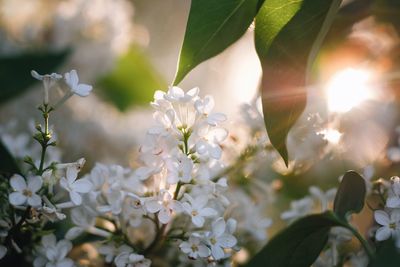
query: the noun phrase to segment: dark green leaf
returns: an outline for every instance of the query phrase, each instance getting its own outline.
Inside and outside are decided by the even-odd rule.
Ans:
[[[332,212],[327,212],[322,214],[310,215],[295,222],[278,234],[248,263],[247,267],[308,267],[314,262],[327,243],[330,227],[343,225],[337,219]]]
[[[346,215],[350,213],[357,213],[361,211],[364,205],[365,198],[366,194],[366,185],[364,180],[359,174],[354,171],[347,171],[342,180],[337,191],[334,202],[334,211],[338,216],[339,218],[346,219]]]
[[[377,250],[375,259],[374,259],[369,263],[368,267],[398,267],[400,262],[400,254],[397,249],[395,245],[395,241],[391,239],[392,240],[387,240],[383,242],[379,243]]]
[[[21,174],[20,168],[18,166],[15,160],[8,150],[0,140],[0,175],[7,177],[11,176],[13,174],[17,173]]]
[[[174,81],[174,85],[180,83],[185,76],[200,63],[218,54],[241,37],[249,27],[258,11],[261,1],[257,0],[192,0],[191,6],[184,39],[180,55],[177,72]]]
[[[125,110],[131,106],[136,104],[146,104],[152,100],[155,90],[165,88],[167,85],[160,75],[154,68],[146,56],[139,47],[134,46],[129,50],[127,54],[123,55],[118,61],[115,68],[111,73],[100,79],[98,85],[105,97],[113,103],[121,110]]]
[[[270,0],[264,2],[256,18],[255,33],[255,39],[256,49],[263,68],[262,87],[262,98],[264,118],[269,137],[273,145],[288,165],[288,153],[286,145],[286,138],[291,128],[304,110],[306,103],[306,77],[309,69],[317,53],[338,9],[341,2],[340,0],[302,0],[292,1]]]
[[[32,52],[10,56],[0,56],[0,81],[1,85],[0,96],[0,104],[22,93],[32,85],[36,81],[30,74],[31,70],[36,70],[39,74],[51,73],[65,60],[69,52],[68,50],[63,50],[65,51],[48,53],[40,52]]]

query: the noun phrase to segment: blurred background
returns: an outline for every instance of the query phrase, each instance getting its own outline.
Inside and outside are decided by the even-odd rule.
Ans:
[[[13,154],[22,156],[31,131],[40,114],[36,110],[42,99],[41,85],[29,75],[32,68],[42,74],[54,72],[62,73],[76,68],[81,81],[95,86],[92,94],[86,98],[74,97],[53,114],[50,122],[59,141],[61,159],[66,162],[73,161],[83,156],[88,160],[87,169],[97,162],[135,166],[138,149],[151,122],[152,111],[149,105],[155,90],[166,90],[173,80],[191,1],[181,0],[65,0],[61,1],[41,0],[0,0],[0,135]],[[344,2],[314,66],[313,79],[308,89],[308,102],[306,110],[290,134],[288,143],[291,161],[288,169],[272,149],[265,150],[256,157],[250,156],[239,159],[252,163],[235,174],[239,184],[245,184],[249,176],[267,182],[273,192],[280,192],[277,208],[287,209],[289,201],[307,194],[309,185],[316,184],[325,190],[338,185],[338,179],[346,170],[353,169],[363,173],[367,179],[386,178],[399,173],[400,159],[399,137],[400,93],[398,81],[400,77],[400,2],[395,0],[355,0]],[[225,146],[227,161],[232,163],[257,136],[266,135],[261,117],[258,91],[261,69],[254,47],[252,26],[241,39],[221,54],[203,63],[188,75],[180,86],[186,90],[199,86],[202,95],[213,94],[216,104],[216,111],[226,113],[229,119],[226,125],[231,134]],[[268,209],[270,215],[279,219],[278,210]],[[251,108],[254,116],[246,117],[250,113],[243,108]],[[265,138],[262,145],[269,141]]]

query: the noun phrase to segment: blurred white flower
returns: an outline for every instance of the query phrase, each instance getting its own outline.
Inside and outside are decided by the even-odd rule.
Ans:
[[[49,91],[60,78],[61,80],[62,76],[61,75],[56,73],[40,75],[36,71],[32,70],[31,73],[32,77],[43,82],[44,88],[44,101],[43,99],[44,104],[48,104],[49,100]]]
[[[187,254],[189,258],[193,259],[197,259],[199,257],[204,258],[209,256],[210,254],[210,249],[204,244],[202,242],[200,237],[193,235],[191,235],[188,240],[189,241],[183,241],[179,246],[182,251],[183,252]]]
[[[221,217],[212,223],[212,232],[208,232],[206,235],[207,242],[211,249],[211,253],[215,260],[219,260],[225,257],[225,253],[223,249],[226,248],[232,248],[236,245],[237,241],[235,237],[230,233],[229,228],[222,217]]]
[[[173,199],[171,195],[168,191],[162,191],[158,196],[145,202],[145,206],[148,212],[153,213],[157,213],[158,211],[158,217],[159,221],[163,224],[167,224],[172,218],[173,211],[174,212],[178,212],[182,211],[182,204],[178,201]]]
[[[313,201],[310,197],[306,197],[299,200],[292,201],[290,204],[291,209],[282,213],[281,215],[281,219],[286,220],[292,221],[309,214],[312,210],[314,202]]]
[[[392,182],[391,186],[388,191],[388,196],[386,202],[386,206],[390,208],[400,208],[400,178],[396,176],[395,176],[391,178],[391,182]]]
[[[151,263],[151,261],[143,256],[138,254],[126,251],[121,253],[116,257],[114,262],[117,267],[150,267]]]
[[[82,97],[85,97],[89,95],[92,90],[92,86],[91,85],[83,84],[79,84],[79,79],[76,70],[71,70],[71,71],[64,74],[65,81],[66,83],[69,87],[72,93],[78,95]]]
[[[399,237],[398,236],[398,233],[400,229],[400,211],[398,210],[394,210],[389,213],[389,215],[386,211],[380,210],[376,210],[374,213],[374,217],[376,222],[381,226],[377,231],[375,235],[376,239],[376,240],[381,241],[389,239],[391,236],[395,238]]]
[[[60,240],[58,243],[54,234],[48,234],[50,235],[43,236],[41,241],[41,245],[36,249],[36,253],[38,254],[33,263],[34,267],[40,267],[44,266],[49,267],[70,267],[74,266],[74,262],[70,258],[66,258],[67,254],[72,248],[72,243],[67,240]]]
[[[192,174],[193,164],[192,160],[182,153],[181,152],[178,156],[171,159],[166,162],[167,167],[168,171],[167,179],[168,183],[172,184],[176,184],[180,181],[185,183],[189,183],[190,182],[192,178]]]
[[[185,212],[191,216],[192,222],[192,223],[198,227],[202,227],[203,226],[205,221],[205,217],[212,217],[217,215],[218,214],[216,210],[212,208],[206,207],[208,200],[209,200],[207,195],[200,195],[194,198],[188,194],[185,193],[184,196],[189,202],[184,202],[182,205]]]
[[[15,174],[10,178],[10,184],[15,191],[9,195],[9,200],[12,205],[18,206],[27,204],[33,207],[37,207],[41,206],[42,201],[40,195],[36,194],[42,186],[42,178],[39,176],[28,176],[27,181],[28,179],[28,185],[25,180],[21,175]]]
[[[69,195],[72,202],[76,205],[80,205],[82,202],[82,198],[80,194],[81,193],[87,193],[91,190],[92,186],[92,185],[87,178],[83,178],[77,180],[78,170],[77,168],[73,166],[74,167],[68,167],[66,173],[66,178],[64,177],[63,176],[60,180],[60,186],[69,192]]]

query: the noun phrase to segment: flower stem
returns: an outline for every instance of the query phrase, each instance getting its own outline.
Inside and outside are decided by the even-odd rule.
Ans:
[[[370,245],[356,229],[350,225],[351,224],[346,223],[346,228],[350,230],[354,236],[358,239],[361,244],[366,252],[370,260],[370,261],[374,259],[375,258],[375,254],[371,246]]]

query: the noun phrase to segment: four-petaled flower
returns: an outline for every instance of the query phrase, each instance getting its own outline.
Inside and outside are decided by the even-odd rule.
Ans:
[[[145,206],[147,211],[151,213],[157,213],[158,211],[158,217],[159,221],[163,224],[166,224],[171,220],[173,211],[174,212],[179,212],[182,210],[182,206],[180,202],[176,200],[173,199],[171,195],[168,191],[162,191],[158,196],[145,202]]]
[[[190,202],[186,202],[182,204],[183,208],[187,214],[191,216],[193,224],[194,224],[198,227],[202,227],[203,226],[205,221],[204,217],[210,217],[215,216],[217,215],[217,211],[211,208],[207,207],[206,206],[208,201],[208,197],[205,195],[200,195],[194,198],[187,194],[184,194],[184,197]]]
[[[25,180],[21,175],[16,174],[10,179],[10,183],[15,192],[12,192],[9,196],[9,200],[11,204],[17,206],[27,204],[33,207],[37,207],[41,206],[42,201],[40,195],[36,194],[38,190],[42,187],[43,182],[41,176],[30,176],[27,178],[28,182],[27,184]]]
[[[72,93],[78,95],[82,97],[88,96],[92,90],[92,86],[87,84],[79,84],[79,78],[77,74],[76,70],[71,70],[71,71],[64,74],[65,81],[66,83],[69,87]]]
[[[69,192],[69,195],[72,202],[76,205],[80,205],[82,202],[82,198],[80,194],[78,193],[87,193],[91,190],[92,186],[88,179],[85,178],[76,180],[77,178],[78,173],[78,169],[76,167],[72,166],[73,167],[68,167],[66,173],[66,177],[67,178],[63,177],[60,179],[60,183],[61,187],[62,187]]]
[[[231,248],[235,246],[237,242],[236,238],[231,234],[232,232],[228,224],[225,223],[224,219],[221,217],[212,223],[212,232],[208,232],[206,235],[206,239],[211,249],[211,253],[215,260],[219,260],[225,257],[225,253],[223,249],[226,248]]]
[[[48,234],[50,235],[43,236],[41,242],[41,247],[37,248],[38,256],[33,263],[34,267],[40,267],[44,266],[49,267],[71,267],[75,264],[70,258],[66,258],[67,254],[72,248],[72,243],[69,241],[64,239],[57,242],[54,234]]]
[[[202,242],[200,237],[193,235],[191,235],[188,240],[189,241],[183,241],[179,246],[182,251],[187,254],[189,258],[193,259],[197,259],[199,257],[203,257],[201,258],[208,257],[210,254],[210,249],[204,244]]]
[[[392,236],[397,239],[397,234],[400,229],[400,211],[398,210],[394,210],[390,212],[390,214],[389,215],[386,211],[380,210],[378,210],[374,212],[374,217],[376,222],[382,226],[377,230],[377,231],[375,235],[376,239],[376,240],[381,241],[388,239]]]

